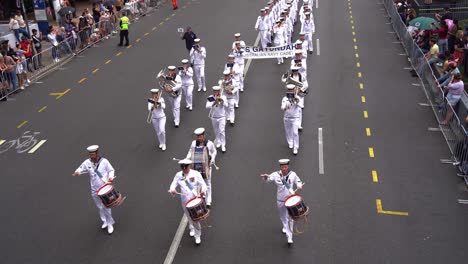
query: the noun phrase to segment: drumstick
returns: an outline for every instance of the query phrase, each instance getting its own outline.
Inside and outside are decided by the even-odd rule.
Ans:
[[[181,159],[176,159],[178,158],[173,157],[173,161],[181,161]]]
[[[218,169],[219,171],[219,168],[214,162],[213,165],[217,171]]]
[[[295,191],[294,189],[294,193],[296,193],[298,189],[298,187]],[[306,183],[305,182],[301,185],[304,186]]]
[[[180,193],[176,191],[175,190],[175,194],[181,195],[185,195],[181,193]],[[167,191],[172,194],[170,190]]]

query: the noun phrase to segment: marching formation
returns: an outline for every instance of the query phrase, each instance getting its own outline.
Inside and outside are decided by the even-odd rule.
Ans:
[[[240,105],[240,95],[250,89],[244,86],[245,44],[240,33],[236,33],[225,62],[222,73],[223,77],[212,87],[212,94],[207,97],[205,107],[213,129],[214,141],[207,139],[205,128],[199,127],[193,132],[195,138],[191,143],[185,157],[181,159],[172,158],[180,165],[181,170],[175,174],[168,191],[171,195],[180,195],[182,209],[189,221],[189,236],[193,237],[197,245],[201,243],[202,227],[200,223],[208,217],[213,203],[212,168],[219,169],[215,162],[219,148],[223,154],[227,151],[226,123],[235,126],[236,112]],[[308,93],[307,68],[307,56],[313,53],[313,45],[312,36],[315,31],[312,12],[312,1],[304,0],[301,7],[297,0],[273,0],[268,2],[268,6],[261,9],[254,28],[260,32],[262,50],[272,46],[279,47],[287,45],[294,45],[294,55],[291,59],[288,71],[280,78],[286,91],[281,103],[286,140],[294,155],[298,155],[299,145],[299,133],[302,129],[302,110],[305,105],[305,97]],[[183,59],[180,66],[168,66],[157,74],[159,88],[150,90],[151,96],[147,101],[148,116],[147,123],[153,125],[158,143],[158,148],[162,151],[166,151],[166,99],[171,109],[174,127],[179,127],[181,120],[180,112],[181,102],[190,112],[195,107],[193,103],[194,78],[195,76],[198,92],[206,91],[205,63],[207,52],[198,37],[189,52],[189,59]],[[87,148],[89,156],[73,174],[74,177],[89,172],[91,185],[91,195],[99,211],[103,229],[112,235],[114,222],[110,208],[121,204],[126,198],[114,189],[115,172],[109,161],[98,154],[98,146],[94,145]],[[283,231],[289,245],[293,243],[294,221],[298,221],[307,217],[308,208],[296,191],[301,190],[304,184],[296,173],[289,168],[290,159],[279,159],[279,171],[260,175],[265,182],[275,182],[277,189],[277,204]],[[299,40],[293,42],[294,27],[300,22]],[[284,64],[285,57],[277,57],[278,64]]]

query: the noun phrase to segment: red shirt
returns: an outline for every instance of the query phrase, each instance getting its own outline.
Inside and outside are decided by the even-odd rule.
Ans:
[[[432,33],[435,33],[439,35],[439,39],[447,39],[448,30],[445,28],[441,27],[439,28],[438,28],[434,30],[432,30]]]
[[[21,50],[27,51],[24,54],[26,58],[28,58],[32,57],[32,53],[29,42],[28,40],[21,42],[20,45]]]

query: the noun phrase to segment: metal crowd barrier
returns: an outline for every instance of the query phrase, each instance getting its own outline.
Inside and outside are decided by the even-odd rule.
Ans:
[[[460,172],[459,176],[463,177],[468,185],[468,134],[465,127],[466,122],[463,117],[462,121],[457,114],[459,112],[467,113],[468,97],[465,92],[456,107],[453,107],[449,104],[442,89],[436,81],[437,79],[423,52],[414,41],[406,26],[403,22],[394,4],[393,0],[383,0],[383,3],[391,20],[394,30],[398,36],[409,58],[411,64],[422,83],[422,86],[435,117],[440,125],[438,125],[446,141],[452,156],[450,159],[440,160],[444,163],[449,163],[457,166]],[[445,126],[441,124],[449,112],[453,112],[453,116]]]
[[[72,59],[77,55],[83,52],[90,47],[98,47],[95,45],[99,42],[116,36],[119,27],[118,23],[113,23],[113,19],[112,17],[108,20],[101,21],[91,26],[91,29],[88,29],[76,32],[75,36],[71,36],[63,40],[56,46],[52,46],[42,50],[40,53],[34,54],[31,58],[27,59],[27,65],[29,65],[29,78],[32,82],[37,81],[53,71],[57,69],[61,69],[63,65]],[[14,91],[10,85],[8,90],[3,87],[5,87],[4,83],[11,79],[6,77],[6,73],[1,72],[0,77],[0,100],[5,100],[13,93],[18,92],[19,86]],[[154,10],[152,2],[147,0],[143,4],[141,2],[139,7],[136,3],[133,4],[136,9],[140,10],[131,17],[131,21],[137,20],[143,14],[141,10],[145,11],[145,15]]]

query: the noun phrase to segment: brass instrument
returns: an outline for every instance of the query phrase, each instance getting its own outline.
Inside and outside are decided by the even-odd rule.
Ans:
[[[160,90],[157,95],[157,99],[156,101],[152,98],[148,98],[148,102],[153,104],[153,108],[157,108],[160,107],[160,102],[158,102],[162,94],[162,90]],[[152,109],[147,112],[149,112],[147,118],[147,123],[150,124],[151,124],[152,114]]]
[[[158,74],[156,78],[158,80],[158,84],[162,90],[166,91],[169,95],[173,97],[177,97],[179,93],[171,90],[178,84],[173,80],[170,79],[172,78],[165,73],[165,69],[162,69]]]
[[[220,81],[221,91],[224,92],[225,92],[231,95],[232,94],[235,87],[234,86],[232,83],[232,76],[231,79],[227,81],[223,79],[223,80]]]
[[[292,84],[296,86],[296,88],[302,89],[301,88],[303,87],[303,83],[296,80],[291,77],[291,74],[288,70],[286,73],[282,75],[281,80],[284,85]]]

